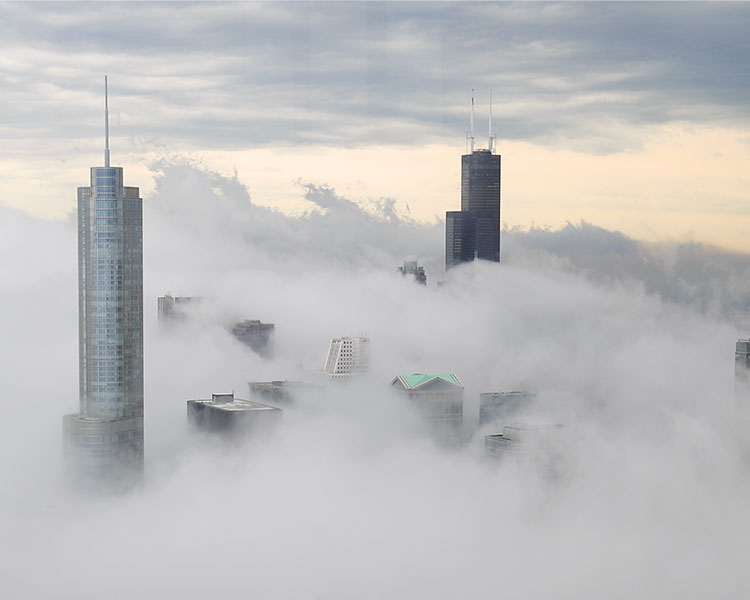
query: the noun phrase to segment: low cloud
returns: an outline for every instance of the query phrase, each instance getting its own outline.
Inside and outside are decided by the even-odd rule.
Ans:
[[[631,238],[619,232],[607,230],[582,220],[579,224],[569,223],[560,230],[532,228],[525,231],[517,228],[503,233],[504,257],[508,262],[532,267],[545,263],[554,269],[561,269],[581,274],[591,280],[610,286],[619,284],[628,287],[638,287],[668,303],[692,307],[700,312],[726,316],[731,318],[750,312],[750,262],[747,255],[696,242],[675,243],[646,243]]]
[[[548,597],[743,597],[750,587],[742,562],[750,522],[743,504],[747,489],[747,441],[732,402],[734,327],[717,319],[709,301],[696,291],[668,295],[709,272],[732,294],[731,257],[704,247],[682,248],[669,264],[666,253],[584,223],[556,231],[509,232],[504,239],[507,264],[472,263],[453,270],[445,286],[417,286],[394,271],[406,251],[440,265],[443,226],[417,224],[390,211],[355,204],[325,186],[306,188],[313,207],[302,217],[288,217],[254,204],[242,184],[183,161],[158,164],[156,190],[145,202],[146,481],[143,488],[123,497],[92,499],[66,487],[60,474],[61,416],[77,403],[76,244],[73,223],[43,222],[0,207],[3,238],[2,270],[17,274],[3,282],[2,348],[7,403],[0,438],[5,487],[0,519],[5,541],[1,568],[6,594],[16,597],[93,596],[105,587],[112,598],[177,594],[185,598],[239,595],[285,598],[450,598],[500,594]],[[458,453],[435,448],[417,414],[387,387],[394,374],[411,372],[456,372],[466,385],[466,419],[476,418],[478,392],[531,386],[538,394],[538,407],[519,419],[564,425],[554,447],[553,466],[539,453],[498,463],[482,461],[482,437],[475,437]],[[286,412],[279,432],[232,448],[189,435],[185,426],[185,400],[232,389],[244,397],[248,380],[309,377],[321,367],[330,337],[364,332],[371,337],[372,365],[367,378],[338,385]],[[276,322],[275,356],[265,360],[235,342],[220,322],[229,313]],[[167,331],[156,324],[156,298],[168,289],[176,294],[213,297],[203,316]],[[13,270],[22,252],[28,271]],[[708,268],[700,257],[712,257],[719,267]],[[660,289],[658,272],[668,278]]]

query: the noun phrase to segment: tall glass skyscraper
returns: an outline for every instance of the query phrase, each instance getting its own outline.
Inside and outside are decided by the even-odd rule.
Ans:
[[[79,348],[79,413],[64,416],[64,434],[66,450],[83,474],[108,483],[126,485],[140,477],[143,466],[143,315],[142,204],[138,187],[124,187],[122,167],[110,167],[107,94],[105,76],[105,167],[91,167],[89,187],[78,187]]]
[[[501,193],[501,156],[493,153],[491,149],[478,149],[462,156],[461,211],[446,211],[446,268],[477,259],[482,259],[496,262],[500,262],[500,215]]]

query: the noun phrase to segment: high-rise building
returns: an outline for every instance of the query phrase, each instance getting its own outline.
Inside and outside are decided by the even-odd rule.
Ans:
[[[462,156],[461,185],[461,211],[446,211],[446,269],[461,263],[481,259],[496,262],[500,262],[500,217],[501,195],[501,156],[494,153],[494,144],[495,138],[492,127],[491,100],[490,104],[490,131],[488,149],[474,149],[473,121],[474,101],[472,97],[471,133],[467,138],[470,143],[468,153]]]
[[[78,187],[79,354],[79,413],[64,416],[65,447],[78,468],[97,479],[125,485],[141,475],[143,464],[143,315],[142,204],[138,187],[124,187],[122,167],[110,167],[107,85],[105,76],[105,154],[103,167],[91,167],[89,187]]]
[[[329,350],[323,371],[325,375],[333,379],[343,379],[350,378],[354,375],[366,372],[369,366],[369,340],[365,335],[356,338],[350,337],[333,338],[330,343]]]
[[[271,323],[263,323],[259,320],[246,320],[235,324],[232,329],[232,335],[240,342],[248,346],[255,352],[262,355],[267,355],[270,351],[269,344],[272,335],[275,329],[275,324]]]
[[[252,431],[256,432],[270,429],[278,423],[282,413],[282,409],[234,397],[234,392],[229,393],[214,393],[210,399],[191,400],[187,401],[187,410],[188,422],[194,429],[206,432],[220,433],[230,437],[235,435],[243,437]]]
[[[537,466],[541,466],[551,471],[557,470],[556,464],[561,453],[560,445],[564,438],[565,429],[561,424],[531,425],[526,423],[518,422],[503,427],[502,433],[485,435],[485,456],[502,458],[511,455],[520,455],[525,459],[534,461]]]
[[[463,400],[464,386],[455,374],[426,374],[416,373],[409,375],[398,375],[391,381],[391,387],[407,394],[411,402],[429,423],[434,436],[439,442],[453,447],[461,442],[463,434]]]
[[[403,266],[398,267],[398,271],[405,276],[408,274],[413,276],[414,280],[421,285],[427,285],[427,277],[423,266],[420,266],[416,260],[408,260],[403,262]]]
[[[273,380],[271,381],[256,381],[248,383],[250,395],[253,398],[272,405],[280,405],[289,406],[294,404],[301,398],[306,398],[319,395],[325,390],[324,386],[301,381]]]
[[[479,424],[482,426],[497,421],[506,421],[515,417],[531,406],[536,397],[536,393],[520,390],[514,390],[510,391],[480,393],[479,418]]]
[[[517,428],[510,426],[505,426],[502,434],[495,434],[485,435],[485,456],[490,457],[504,457],[518,452],[520,441],[515,435]]]
[[[158,315],[159,322],[166,323],[176,321],[184,321],[187,317],[187,313],[185,309],[191,305],[200,304],[201,298],[197,297],[173,297],[168,293],[164,296],[158,297],[157,301]]]
[[[750,403],[750,339],[740,339],[736,341],[735,358],[735,384],[734,388],[735,398],[738,402]]]

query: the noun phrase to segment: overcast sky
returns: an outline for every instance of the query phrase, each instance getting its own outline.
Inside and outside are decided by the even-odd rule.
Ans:
[[[464,151],[472,87],[476,96],[476,134],[479,146],[486,146],[488,89],[493,89],[498,151],[503,155],[503,220],[509,225],[559,225],[582,219],[649,240],[696,239],[750,251],[745,232],[750,225],[750,119],[749,104],[750,9],[746,3],[585,3],[581,4],[443,3],[62,3],[0,3],[0,196],[3,202],[42,216],[60,217],[74,207],[75,186],[87,184],[87,168],[102,161],[102,78],[110,75],[113,162],[126,168],[127,183],[140,186],[146,195],[154,189],[153,161],[185,156],[245,182],[254,201],[297,215],[314,207],[304,200],[305,184],[328,185],[357,202],[387,198],[418,220],[434,221],[458,206],[460,154]]]

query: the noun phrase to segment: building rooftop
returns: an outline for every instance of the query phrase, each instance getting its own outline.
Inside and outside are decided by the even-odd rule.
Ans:
[[[499,396],[503,397],[532,396],[537,395],[533,392],[521,390],[509,390],[507,391],[481,392],[483,396]]]
[[[273,380],[271,381],[258,381],[248,382],[252,389],[258,391],[267,391],[271,392],[276,391],[281,391],[289,389],[323,389],[324,386],[317,384],[301,381],[287,380]]]
[[[213,393],[211,399],[203,399],[189,400],[188,403],[193,403],[198,404],[218,410],[229,412],[246,411],[279,411],[279,408],[274,407],[234,397],[234,393]]]
[[[404,388],[412,390],[426,386],[435,381],[442,381],[456,387],[464,388],[462,384],[455,374],[426,374],[417,373],[409,375],[398,375],[392,382],[393,385],[397,380],[401,382]]]
[[[557,432],[563,429],[563,424],[532,425],[518,422],[503,427],[503,433],[486,435],[485,438],[498,439],[502,438],[514,441],[522,441],[532,436],[540,435]]]

